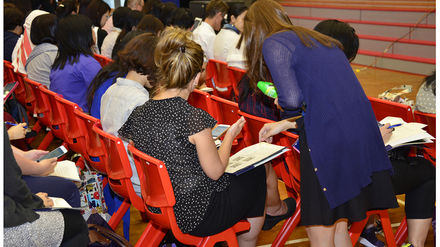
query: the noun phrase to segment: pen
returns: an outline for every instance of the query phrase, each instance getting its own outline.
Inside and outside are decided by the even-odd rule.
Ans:
[[[13,126],[17,126],[18,124],[11,122],[6,121],[5,124],[7,124]],[[24,126],[25,129],[27,129],[27,126]]]
[[[392,125],[387,128],[389,129],[400,126],[403,124],[401,123],[393,125]]]

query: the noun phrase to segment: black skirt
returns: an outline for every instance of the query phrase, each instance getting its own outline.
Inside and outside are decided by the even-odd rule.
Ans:
[[[242,219],[250,217],[258,217],[264,215],[267,188],[266,183],[266,173],[265,166],[261,165],[238,176],[230,175],[230,184],[223,192],[214,192],[211,197],[207,211],[203,217],[203,221],[192,231],[189,234],[202,237],[216,234],[230,228]]]
[[[361,190],[360,194],[343,204],[331,209],[316,175],[309,152],[304,125],[303,118],[297,120],[299,135],[301,157],[300,155],[301,171],[301,221],[303,226],[320,225],[330,226],[335,224],[340,219],[347,219],[352,222],[360,221],[366,218],[366,212],[375,209],[382,209],[395,208],[399,207],[396,199],[389,171],[387,170],[373,173],[372,178],[372,183]],[[343,170],[340,175],[344,176]]]

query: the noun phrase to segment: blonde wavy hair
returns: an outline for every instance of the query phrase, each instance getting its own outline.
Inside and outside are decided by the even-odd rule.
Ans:
[[[156,49],[154,58],[156,65],[158,68],[156,77],[158,82],[158,86],[157,90],[163,90],[175,88],[182,89],[186,88],[189,82],[193,80],[202,69],[204,54],[201,46],[192,40],[192,33],[178,28],[172,28],[170,27],[165,29],[162,33]]]

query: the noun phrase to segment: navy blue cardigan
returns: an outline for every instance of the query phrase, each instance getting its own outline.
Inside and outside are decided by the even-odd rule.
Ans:
[[[288,31],[274,34],[265,40],[262,52],[278,92],[279,105],[285,110],[283,118],[291,117],[297,113],[304,101],[308,105],[304,119],[311,159],[321,186],[331,207],[334,208],[348,201],[358,195],[362,189],[371,183],[371,176],[373,172],[388,170],[392,173],[392,167],[389,159],[370,103],[343,52],[338,48],[329,48],[322,45],[312,38],[318,47],[310,48],[303,45],[294,31]]]

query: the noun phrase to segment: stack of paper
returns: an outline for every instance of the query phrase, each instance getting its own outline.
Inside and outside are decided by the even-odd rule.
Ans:
[[[229,158],[229,162],[225,172],[230,174],[239,175],[253,168],[265,163],[286,152],[290,150],[286,147],[262,142],[245,148],[241,150]]]
[[[417,123],[407,123],[400,118],[392,117],[387,117],[380,121],[381,125],[382,124],[390,123],[391,125],[402,124],[401,126],[395,127],[389,140],[385,145],[388,150],[401,146],[408,146],[428,143],[432,143],[435,138],[422,129],[428,125]]]

